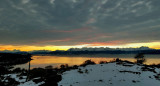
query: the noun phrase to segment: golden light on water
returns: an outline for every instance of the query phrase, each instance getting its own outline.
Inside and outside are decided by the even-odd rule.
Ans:
[[[75,65],[79,65],[83,63],[83,62],[87,60],[91,60],[98,64],[100,61],[105,61],[109,62],[115,59],[115,58],[119,58],[123,60],[127,60],[133,62],[137,61],[134,59],[134,55],[130,55],[128,56],[126,55],[127,57],[120,55],[118,57],[116,56],[112,56],[111,54],[111,57],[108,57],[104,55],[104,57],[98,57],[90,56],[86,57],[82,56],[78,57],[78,56],[73,57],[67,56],[69,57],[65,56],[34,56],[33,59],[35,59],[31,61],[31,64],[34,65],[38,65],[42,64],[40,65],[46,64],[44,65],[57,64],[64,64]],[[157,54],[156,56],[157,58],[156,58],[154,56],[148,55],[149,56],[145,56],[147,57],[146,60],[147,61],[146,64],[151,64],[155,63],[156,64],[160,63],[160,62],[158,59],[157,61],[158,56]],[[153,59],[150,57],[154,57]]]
[[[30,61],[31,65],[31,68],[45,67],[51,65],[54,67],[58,67],[63,64],[68,64],[70,66],[75,65],[79,65],[83,63],[83,62],[87,60],[91,60],[95,62],[95,63],[99,63],[101,61],[105,61],[109,62],[116,58],[120,58],[122,60],[127,60],[133,62],[137,61],[136,60],[135,58],[134,60],[134,56],[136,55],[132,54],[125,54],[117,55],[109,54],[111,55],[105,54],[101,54],[103,55],[90,55],[86,56],[88,55],[82,56],[33,56],[31,62]],[[146,60],[145,64],[149,64],[147,65],[154,64],[159,64],[160,62],[159,60],[160,56],[160,55],[145,55]],[[17,65],[16,67],[28,68],[28,64],[23,64],[21,65]]]

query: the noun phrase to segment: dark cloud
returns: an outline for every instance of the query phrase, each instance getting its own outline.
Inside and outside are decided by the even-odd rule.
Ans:
[[[160,24],[160,10],[159,12],[160,6],[160,0],[1,0],[0,3],[0,40],[1,38],[0,44],[24,45],[75,45],[85,43],[98,43],[105,42],[101,44],[107,44],[111,42],[111,41],[115,42],[119,40],[125,40],[123,44],[127,43],[150,42],[160,41]]]

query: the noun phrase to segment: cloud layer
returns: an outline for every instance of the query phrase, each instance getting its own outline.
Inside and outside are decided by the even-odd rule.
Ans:
[[[70,45],[91,44],[96,46],[101,45],[114,45],[134,43],[153,42],[160,42],[160,10],[159,12],[160,6],[160,0],[0,0],[0,40],[1,38],[0,44],[5,45],[39,45],[37,46],[44,45],[58,45],[63,46]]]

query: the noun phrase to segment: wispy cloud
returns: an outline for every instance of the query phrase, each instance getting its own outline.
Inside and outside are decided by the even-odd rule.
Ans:
[[[31,44],[38,45],[61,45],[59,46],[68,45],[76,45],[80,43],[85,44],[90,44],[95,46],[102,45],[114,45],[134,43],[143,42],[160,42],[160,25],[159,27],[160,21],[160,11],[159,13],[160,5],[160,1],[156,0],[17,0],[19,1],[11,0],[5,0],[0,2],[0,13],[1,11],[0,18],[0,37],[1,39],[0,44],[13,45],[33,45]],[[117,42],[117,40],[121,40],[123,42]]]
[[[115,46],[119,45],[126,44],[125,41],[126,40],[116,40],[114,41],[99,42],[80,42],[80,44],[87,44],[89,46],[112,46],[117,45]]]
[[[84,27],[82,28],[75,29],[69,30],[46,30],[43,32],[52,33],[58,33],[56,32],[61,33],[68,33],[81,32],[88,31],[86,32],[91,32],[92,30],[92,28],[90,27]]]
[[[72,41],[74,39],[68,38],[65,39],[53,40],[45,40],[34,43],[32,44],[40,44],[49,43],[53,43],[53,46],[55,42],[63,42]]]

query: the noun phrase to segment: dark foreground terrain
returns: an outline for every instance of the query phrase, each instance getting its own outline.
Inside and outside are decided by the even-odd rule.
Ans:
[[[53,68],[52,66],[48,66],[44,68],[38,68],[30,69],[30,68],[27,70],[18,68],[14,69],[12,66],[16,64],[20,64],[28,62],[32,59],[30,54],[23,55],[17,54],[1,54],[0,57],[1,61],[0,68],[0,86],[59,86],[92,86],[96,85],[103,86],[104,83],[108,83],[106,84],[116,86],[118,85],[114,84],[118,81],[116,80],[123,81],[123,85],[125,86],[135,84],[135,86],[141,85],[144,86],[144,85],[149,86],[141,83],[147,83],[150,78],[150,82],[154,82],[154,84],[160,84],[160,65],[148,65],[130,62],[128,61],[123,61],[119,59],[114,60],[109,62],[105,61],[102,61],[97,64],[94,62],[90,60],[85,61],[84,63],[78,66],[77,65],[71,66],[66,65],[68,64],[61,65],[60,68]],[[132,80],[132,76],[142,77],[140,78],[136,78]],[[84,82],[81,78],[85,79],[85,82],[89,84],[87,85],[81,82]],[[126,74],[127,75],[130,81],[127,81],[127,78],[125,78]],[[103,79],[102,76],[104,77],[105,74],[107,76]],[[78,77],[76,79],[72,79],[76,77],[74,76]],[[107,74],[111,72],[113,74]],[[108,75],[111,78],[107,78]],[[114,71],[116,75],[111,75],[114,74]],[[99,74],[98,76],[96,75]],[[146,77],[148,78],[143,78]],[[115,78],[117,79],[112,79]],[[125,84],[128,83],[130,84]]]

